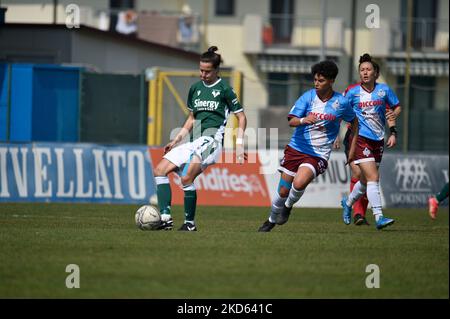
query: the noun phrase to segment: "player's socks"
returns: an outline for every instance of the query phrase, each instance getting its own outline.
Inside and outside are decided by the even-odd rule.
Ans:
[[[437,199],[439,203],[446,199],[449,195],[449,184],[447,183],[436,196],[436,200]]]
[[[383,215],[381,214],[374,214],[375,221],[378,222],[379,220]]]
[[[367,182],[367,196],[371,204],[373,213],[377,219],[377,216],[383,216],[382,209],[381,196],[380,191],[379,182]]]
[[[275,223],[277,219],[277,216],[281,213],[284,208],[284,205],[287,199],[287,197],[281,197],[277,191],[272,201],[271,210],[270,217],[269,215],[269,220],[271,223]]]
[[[299,201],[303,194],[305,190],[297,190],[293,185],[289,193],[289,195],[285,203],[285,205],[287,208],[291,208],[297,201]]]
[[[357,200],[355,202],[353,206],[354,213],[353,215],[355,216],[359,214],[360,215],[365,218],[365,214],[367,209],[368,204],[368,200],[366,194],[364,194]]]
[[[185,185],[183,186],[184,194],[184,201],[185,217],[185,221],[194,224],[195,214],[196,210],[197,196],[196,190],[194,184],[188,184],[190,185]]]
[[[363,196],[366,191],[367,187],[359,181],[354,185],[354,187],[352,191],[349,195],[347,199],[346,204],[347,206],[352,207],[355,202],[362,196]]]
[[[157,188],[157,192],[158,204],[161,214],[169,214],[170,216],[171,204],[171,195],[172,197],[171,190],[168,176],[158,176],[154,178],[156,183]]]

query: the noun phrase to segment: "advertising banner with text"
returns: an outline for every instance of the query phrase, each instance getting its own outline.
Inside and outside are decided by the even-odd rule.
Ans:
[[[270,195],[263,175],[259,173],[260,169],[260,163],[256,152],[249,152],[249,158],[250,160],[243,165],[233,163],[234,153],[222,152],[221,160],[217,163],[207,168],[202,174],[198,176],[194,182],[197,190],[197,201],[198,205],[216,206],[249,206],[266,207],[270,206]],[[172,205],[184,205],[184,194],[181,183],[180,178],[177,174],[169,174],[172,192]],[[150,150],[152,161],[156,166],[162,158],[163,154],[163,148],[151,148]]]
[[[393,154],[385,154],[383,158],[381,169],[381,185],[387,207],[418,207],[427,208],[429,195],[433,195],[440,191],[444,184],[449,181],[449,155],[421,155],[407,154],[403,155]],[[446,200],[442,205],[449,204]]]
[[[383,206],[388,208],[399,207],[413,207],[426,209],[429,196],[438,192],[448,181],[449,159],[448,155],[421,155],[394,153],[384,153],[380,168],[380,186]],[[345,153],[334,151],[331,155],[326,172],[310,183],[300,201],[296,203],[293,207],[319,207],[340,208],[340,202],[343,196],[349,193],[351,174],[350,167],[346,164]],[[259,156],[271,197],[275,194],[279,183],[280,175],[276,170],[283,155],[283,150],[259,151]],[[444,201],[443,205],[447,205],[449,201]]]
[[[149,202],[151,196],[155,194],[154,180],[148,147],[124,145],[116,146],[106,146],[93,144],[45,143],[28,143],[26,144],[0,144],[0,202],[82,202],[105,203],[129,203],[144,204]]]

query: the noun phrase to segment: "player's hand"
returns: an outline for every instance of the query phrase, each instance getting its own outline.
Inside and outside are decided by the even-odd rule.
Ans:
[[[340,139],[341,138],[337,137],[333,144],[333,149],[340,149]]]
[[[389,121],[394,121],[396,120],[396,116],[395,112],[394,112],[390,109],[389,108],[386,112],[386,119]]]
[[[164,148],[164,154],[168,153],[175,145],[177,143],[174,141],[172,141],[168,143]]]
[[[248,158],[248,154],[244,151],[244,149],[243,145],[237,145],[236,148],[236,155],[237,161],[239,164],[243,164]]]
[[[391,134],[386,144],[387,147],[390,148],[394,147],[396,144],[396,136],[393,134]]]
[[[315,115],[314,115],[310,113],[307,117],[303,118],[302,124],[305,125],[310,125],[314,124],[318,121]]]

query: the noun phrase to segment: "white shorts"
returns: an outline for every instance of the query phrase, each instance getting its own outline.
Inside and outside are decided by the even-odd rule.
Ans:
[[[162,157],[177,165],[178,169],[177,174],[183,177],[186,173],[193,156],[197,156],[201,161],[201,169],[203,171],[209,166],[217,162],[220,156],[223,144],[212,137],[207,136],[203,136],[191,142],[186,143],[174,148]]]

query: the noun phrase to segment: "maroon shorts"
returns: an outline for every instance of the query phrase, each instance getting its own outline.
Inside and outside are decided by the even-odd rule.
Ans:
[[[295,176],[300,166],[304,166],[308,167],[313,171],[315,176],[317,176],[324,173],[327,167],[327,161],[321,158],[306,154],[302,153],[287,145],[284,151],[284,156],[281,161],[280,166],[278,170],[287,174],[291,176]]]
[[[360,136],[357,137],[355,155],[355,159],[354,164],[358,164],[363,162],[374,161],[379,164],[381,161],[384,149],[384,140],[378,141],[373,140]]]

